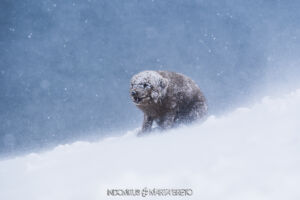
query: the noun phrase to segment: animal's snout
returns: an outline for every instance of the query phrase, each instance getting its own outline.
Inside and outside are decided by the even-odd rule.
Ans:
[[[136,96],[137,96],[137,92],[136,91],[132,91],[131,94],[133,97]]]

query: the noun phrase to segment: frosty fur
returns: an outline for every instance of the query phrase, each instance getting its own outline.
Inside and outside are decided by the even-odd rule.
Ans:
[[[143,71],[133,76],[131,80],[130,93],[133,101],[139,109],[143,111],[144,115],[144,120],[140,134],[151,131],[153,121],[155,121],[160,128],[165,129],[174,127],[176,124],[192,122],[205,116],[207,109],[206,101],[204,96],[195,82],[186,76],[178,73],[165,71]]]

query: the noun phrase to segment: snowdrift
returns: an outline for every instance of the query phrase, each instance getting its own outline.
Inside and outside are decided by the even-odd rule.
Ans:
[[[288,199],[300,199],[300,122],[300,89],[290,94],[277,98],[265,98],[260,102],[248,108],[240,108],[225,116],[217,118],[212,116],[204,123],[187,127],[183,127],[160,134],[156,134],[145,137],[135,137],[134,131],[118,138],[109,138],[95,143],[79,142],[69,145],[62,145],[49,152],[38,154],[31,154],[26,156],[0,162],[0,199],[11,200],[73,200],[136,199],[222,199],[239,200],[268,199],[277,200]],[[177,189],[182,188],[190,188],[194,193],[190,196],[135,196],[107,196],[107,189],[142,189],[146,187],[150,189],[157,188]]]

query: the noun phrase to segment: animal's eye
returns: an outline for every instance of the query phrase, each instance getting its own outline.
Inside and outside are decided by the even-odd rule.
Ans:
[[[144,83],[143,87],[145,88],[149,86],[149,84],[145,83]]]

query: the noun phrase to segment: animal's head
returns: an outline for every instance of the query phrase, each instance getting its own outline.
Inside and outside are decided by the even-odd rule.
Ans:
[[[168,80],[162,77],[158,72],[154,71],[143,71],[133,76],[131,80],[130,94],[134,103],[138,105],[153,103],[158,103],[164,96],[166,92],[168,84]]]

